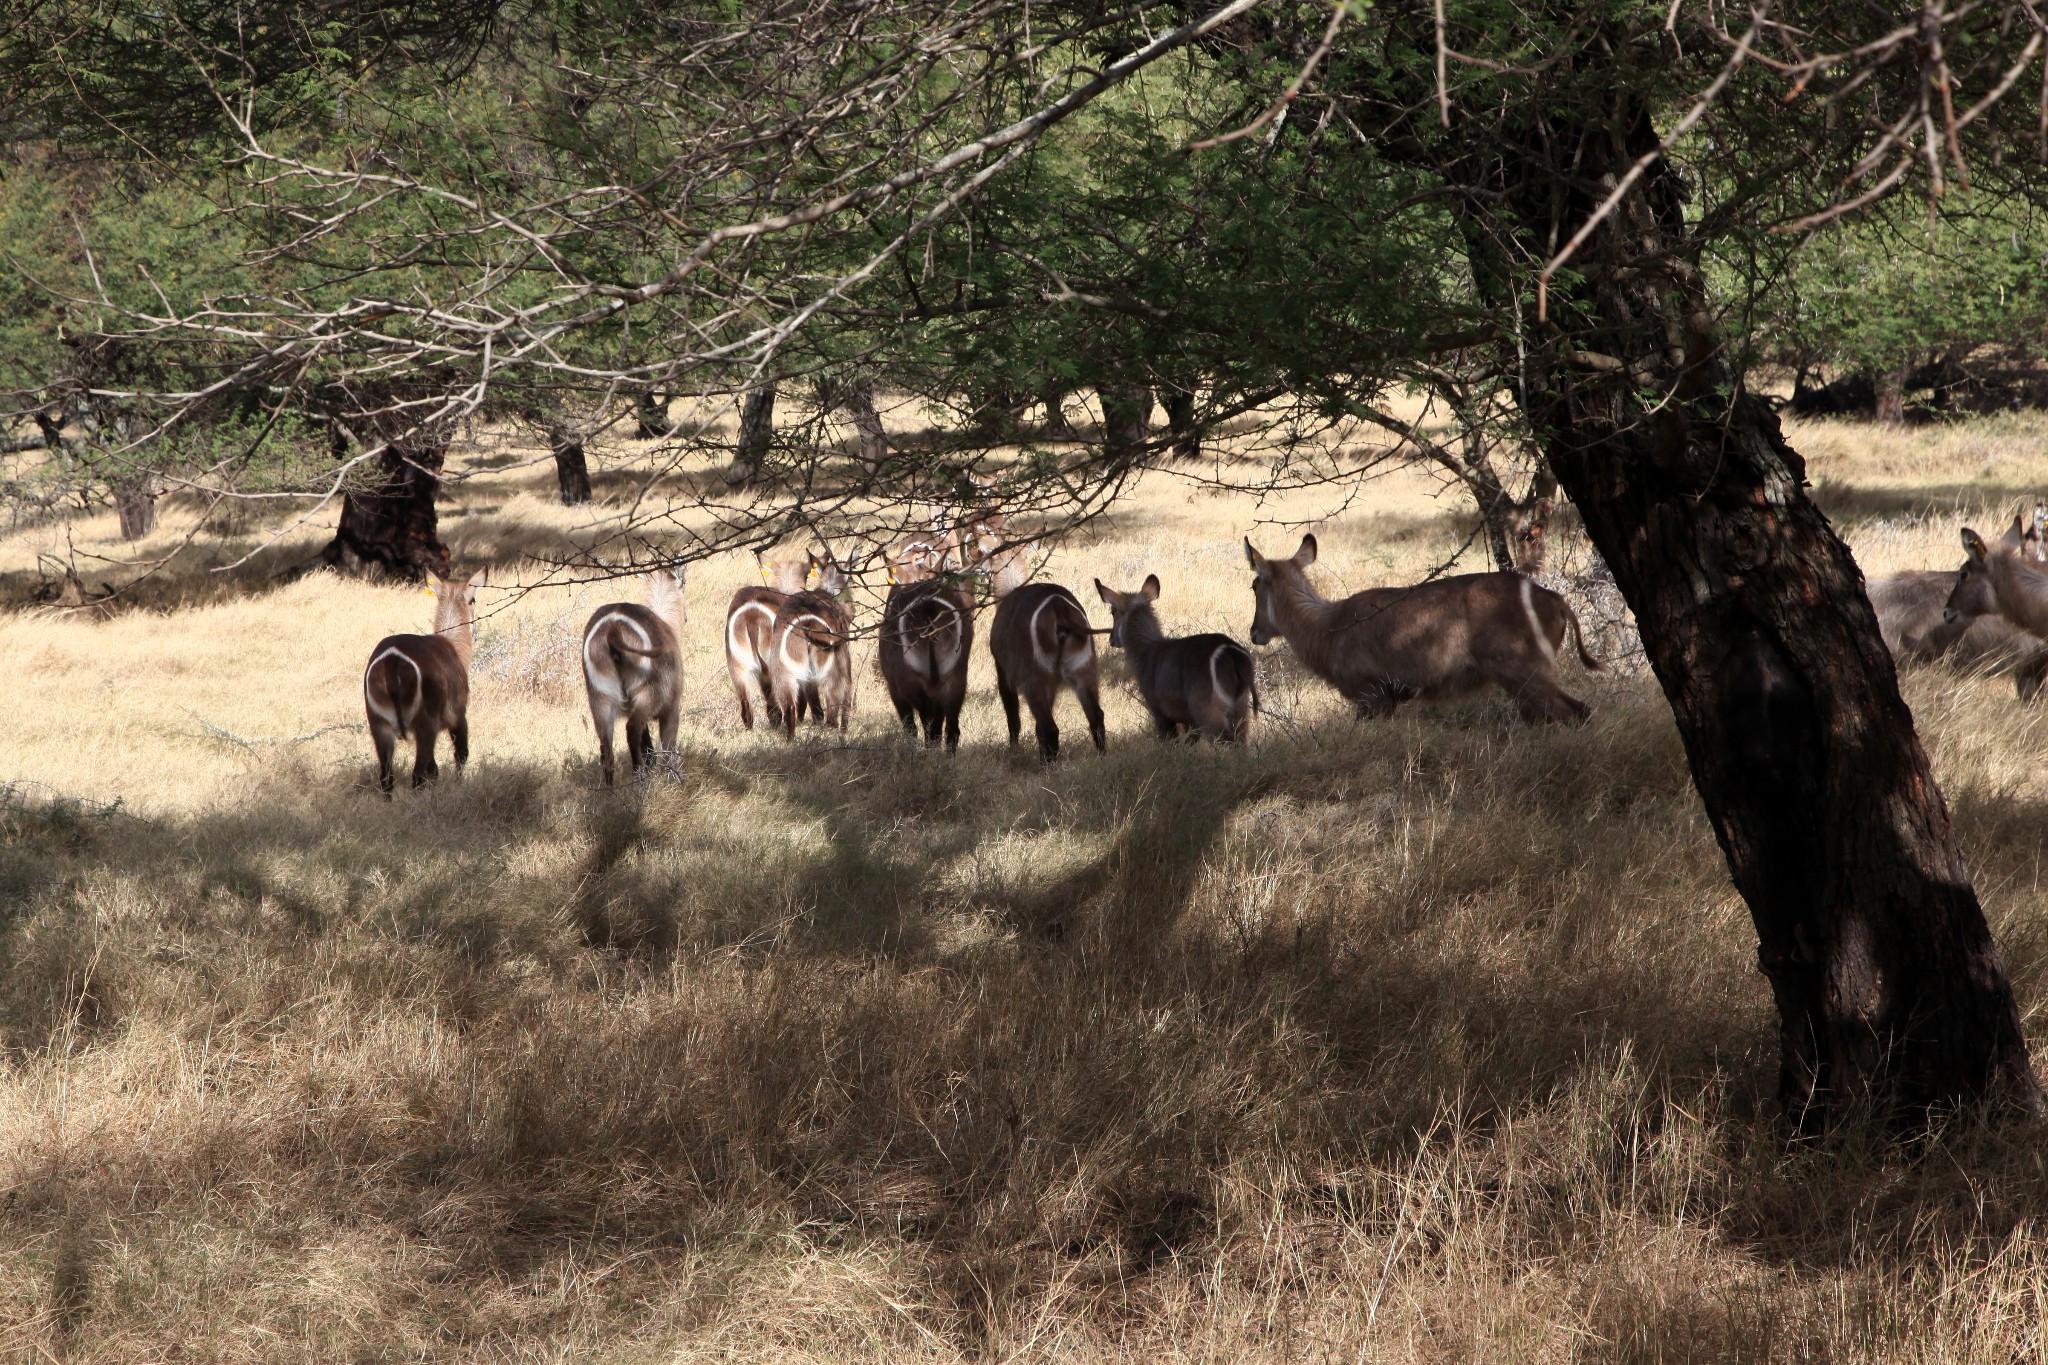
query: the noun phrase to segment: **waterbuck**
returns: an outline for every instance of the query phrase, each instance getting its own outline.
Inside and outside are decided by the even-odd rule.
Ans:
[[[2028,558],[2021,521],[2017,517],[1997,544],[1987,544],[1974,529],[1963,528],[1961,535],[1968,558],[1952,580],[1953,585],[1944,610],[1944,622],[1950,626],[1995,617],[2037,639],[2048,635],[2048,574]],[[2016,687],[2023,700],[2038,694],[2048,670],[2048,653],[2035,653],[2016,668]]]
[[[811,555],[807,562],[817,575],[817,587],[789,594],[775,612],[768,660],[773,699],[788,738],[792,739],[805,708],[824,725],[845,731],[853,702],[854,680],[850,654],[851,620],[846,608],[836,599],[848,582],[846,571],[831,559]]]
[[[731,599],[726,616],[725,649],[729,677],[738,701],[743,726],[751,731],[755,724],[751,692],[760,691],[770,727],[781,727],[782,718],[773,696],[770,666],[775,616],[787,597],[805,589],[812,561],[785,553],[771,560],[757,550],[754,557],[768,586],[739,588]]]
[[[1587,651],[1575,615],[1559,595],[1514,572],[1459,575],[1407,587],[1367,589],[1335,603],[1320,597],[1305,575],[1317,556],[1316,537],[1306,534],[1292,558],[1267,559],[1245,539],[1246,556],[1254,572],[1255,615],[1250,638],[1257,646],[1284,637],[1307,669],[1333,685],[1364,716],[1389,716],[1404,700],[1457,698],[1490,683],[1509,693],[1525,722],[1583,721],[1589,708],[1557,684],[1554,665],[1568,631],[1576,638],[1579,659],[1591,671],[1601,666]]]
[[[436,601],[432,634],[402,634],[385,637],[374,648],[364,674],[363,691],[369,727],[377,758],[379,786],[388,800],[393,792],[392,758],[398,740],[410,737],[416,749],[411,781],[414,788],[439,777],[434,752],[438,735],[445,730],[451,738],[454,760],[459,770],[468,757],[467,705],[469,664],[474,646],[473,614],[476,595],[487,579],[483,569],[464,582],[432,575],[428,586]]]
[[[1053,712],[1060,685],[1069,686],[1083,709],[1096,750],[1106,751],[1104,720],[1099,698],[1099,672],[1092,631],[1083,607],[1071,592],[1060,585],[1032,583],[1009,587],[1005,581],[1024,573],[1020,560],[997,569],[998,603],[990,631],[989,648],[995,664],[997,687],[1007,720],[1010,744],[1014,747],[1020,736],[1019,694],[1031,709],[1041,760],[1050,761],[1059,755],[1059,733]]]
[[[660,748],[671,753],[675,750],[681,702],[681,640],[686,617],[684,594],[686,568],[681,567],[658,569],[647,576],[647,604],[613,603],[597,608],[583,633],[581,656],[589,704],[598,738],[603,781],[607,786],[615,782],[614,728],[623,713],[630,766],[636,774],[648,757],[650,724],[658,726]]]
[[[916,736],[921,721],[927,746],[943,738],[948,749],[958,749],[959,717],[966,693],[969,657],[974,633],[973,598],[969,592],[937,576],[951,568],[956,549],[950,538],[933,543],[929,540],[906,542],[893,552],[889,570],[892,586],[885,605],[877,659],[891,700],[907,733]]]
[[[1162,739],[1177,738],[1185,728],[1220,742],[1242,742],[1259,703],[1253,659],[1248,650],[1227,636],[1212,633],[1169,639],[1164,634],[1153,606],[1162,589],[1157,575],[1148,575],[1138,592],[1119,592],[1096,580],[1096,590],[1113,614],[1109,643],[1126,651],[1142,698]]]

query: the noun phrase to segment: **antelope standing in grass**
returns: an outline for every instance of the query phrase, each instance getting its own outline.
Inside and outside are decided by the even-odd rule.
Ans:
[[[1138,592],[1120,592],[1096,580],[1096,590],[1113,614],[1109,644],[1126,650],[1142,698],[1162,739],[1177,738],[1185,728],[1219,742],[1241,742],[1246,736],[1252,714],[1259,706],[1253,660],[1249,651],[1227,636],[1211,633],[1168,639],[1164,634],[1153,606],[1162,589],[1157,575],[1148,575]]]
[[[1587,651],[1574,614],[1560,596],[1513,572],[1460,575],[1406,587],[1369,589],[1333,603],[1318,595],[1304,573],[1318,556],[1315,536],[1305,535],[1294,557],[1267,559],[1245,540],[1247,558],[1254,572],[1255,617],[1250,638],[1259,645],[1284,637],[1304,666],[1350,699],[1361,717],[1390,715],[1404,700],[1456,698],[1491,683],[1509,694],[1525,721],[1583,721],[1589,708],[1557,684],[1554,665],[1569,631],[1576,637],[1579,659],[1591,671],[1601,666]]]
[[[823,725],[845,731],[853,704],[854,682],[850,652],[851,620],[846,608],[836,599],[849,580],[844,569],[831,559],[810,555],[807,565],[817,573],[817,587],[787,595],[775,613],[768,661],[774,702],[788,738],[792,739],[806,706]]]
[[[1005,711],[1011,746],[1018,744],[1021,727],[1019,696],[1031,709],[1041,760],[1049,761],[1058,757],[1059,735],[1053,709],[1060,686],[1070,687],[1082,707],[1096,750],[1106,751],[1104,721],[1099,699],[1099,667],[1089,621],[1077,598],[1063,586],[1025,582],[1029,570],[1022,543],[997,550],[1003,532],[987,530],[985,517],[980,557],[990,567],[998,603],[990,631],[989,647],[995,666],[998,692]]]
[[[812,562],[806,557],[795,557],[786,552],[770,559],[757,550],[754,557],[768,586],[739,588],[731,599],[726,616],[725,649],[729,676],[737,698],[743,725],[751,731],[755,723],[751,693],[759,690],[771,728],[782,726],[782,717],[774,699],[770,666],[776,613],[788,597],[805,589]]]
[[[681,705],[681,640],[686,617],[684,594],[686,569],[657,569],[647,576],[648,604],[612,603],[595,610],[582,636],[582,665],[593,722],[598,735],[603,782],[609,786],[615,781],[614,729],[623,714],[630,767],[636,774],[649,755],[649,726],[658,726],[660,748],[674,753]]]
[[[434,752],[439,733],[448,732],[458,770],[467,762],[468,669],[474,645],[474,602],[487,577],[481,569],[465,583],[433,575],[428,586],[436,599],[432,634],[402,634],[385,637],[374,648],[362,682],[368,722],[377,758],[379,786],[388,800],[394,789],[392,762],[397,740],[411,738],[416,749],[411,782],[415,788],[439,777]]]
[[[1975,530],[1964,527],[1961,536],[1968,557],[1953,582],[1944,610],[1944,623],[1950,627],[1996,618],[2034,637],[2036,643],[2048,634],[2048,576],[2028,554],[2021,521],[2017,518],[1996,544],[1987,544]],[[2048,669],[2048,654],[2035,653],[2016,668],[2016,683],[2021,698],[2028,699],[2038,693]]]
[[[916,736],[921,722],[927,747],[943,737],[948,749],[958,749],[959,717],[966,693],[969,660],[974,630],[973,598],[967,591],[936,576],[947,571],[958,549],[949,539],[934,544],[913,539],[896,548],[889,567],[892,586],[886,602],[878,648],[879,664],[891,701],[907,733]]]

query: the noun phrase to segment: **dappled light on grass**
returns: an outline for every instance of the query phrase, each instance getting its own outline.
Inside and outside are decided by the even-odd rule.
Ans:
[[[1104,663],[1111,750],[1046,767],[1006,749],[981,654],[957,756],[904,743],[870,673],[848,738],[741,733],[716,651],[719,608],[753,567],[714,562],[691,576],[682,752],[647,779],[601,790],[574,657],[575,628],[620,586],[484,600],[472,707],[478,757],[463,780],[376,800],[355,680],[374,638],[425,622],[421,594],[314,576],[262,596],[103,620],[18,616],[0,627],[26,689],[2,741],[22,778],[0,799],[0,1343],[73,1361],[408,1359],[1960,1360],[2025,1358],[2037,1348],[2047,1197],[2032,1131],[1949,1135],[1905,1151],[1857,1135],[1789,1151],[1769,1103],[1777,1040],[1751,928],[1693,796],[1669,715],[1648,679],[1565,675],[1594,707],[1585,728],[1523,727],[1497,696],[1362,724],[1279,651],[1259,655],[1268,707],[1245,750],[1155,744],[1112,652]],[[1904,679],[2023,1007],[2042,998],[2042,711],[2016,706],[2008,682],[1911,668]],[[1250,616],[1234,506],[1162,487],[1121,527],[1060,549],[1055,577],[1163,578],[1167,629],[1242,631]],[[1449,508],[1411,487],[1322,531],[1330,586],[1400,581],[1456,542]],[[1953,534],[1935,521],[1865,524],[1888,569],[1940,564]]]

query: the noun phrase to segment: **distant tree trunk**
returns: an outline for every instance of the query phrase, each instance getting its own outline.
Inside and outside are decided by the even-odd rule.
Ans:
[[[875,405],[872,382],[865,375],[855,375],[840,384],[838,395],[839,403],[849,414],[857,434],[859,460],[868,474],[873,475],[879,471],[888,454],[888,445],[883,422]]]
[[[1186,461],[1198,460],[1201,455],[1201,432],[1196,421],[1196,394],[1191,390],[1174,387],[1162,387],[1160,397],[1167,417],[1168,429],[1173,439],[1172,454],[1175,459]]]
[[[112,491],[117,514],[121,538],[126,541],[139,540],[155,528],[157,494],[153,480],[147,473],[128,477],[114,486]]]
[[[415,431],[390,442],[379,456],[373,483],[346,491],[336,535],[321,556],[323,562],[346,569],[380,571],[401,579],[418,580],[429,572],[447,573],[450,553],[438,536],[436,501],[448,443],[446,436]]]
[[[976,434],[988,439],[1006,440],[1013,439],[1018,433],[1021,414],[1031,400],[1028,394],[1013,390],[996,390],[985,397],[973,410],[971,417],[972,427]]]
[[[1052,440],[1071,440],[1075,438],[1075,431],[1065,412],[1065,401],[1068,393],[1064,388],[1052,387],[1042,391],[1039,398],[1045,414],[1040,433],[1044,438]]]
[[[760,467],[770,450],[773,436],[773,414],[776,397],[776,385],[770,384],[750,392],[744,401],[734,459],[723,475],[730,486],[741,487],[750,485],[759,477]]]
[[[1781,1022],[1780,1098],[1806,1129],[1867,1108],[1909,1122],[1973,1103],[2037,1113],[2040,1101],[2013,997],[1852,555],[1806,494],[1805,470],[1766,404],[1749,394],[1721,348],[1686,232],[1678,177],[1660,160],[1573,262],[1580,279],[1550,295],[1552,335],[1521,399],[1551,464],[1635,615],[1649,659],[1669,701],[1701,796],[1737,888],[1748,903]],[[1554,144],[1573,149],[1571,185],[1613,184],[1657,142],[1647,109],[1630,106],[1608,119],[1553,131]],[[1542,260],[1559,218],[1583,222],[1591,206],[1551,190],[1559,169],[1518,170],[1523,187],[1492,186],[1519,209],[1523,251]]]
[[[1141,458],[1149,436],[1153,396],[1148,388],[1135,385],[1097,384],[1097,392],[1103,415],[1103,439],[1105,454],[1112,463],[1130,462]]]
[[[1876,382],[1875,417],[1879,423],[1888,426],[1903,426],[1905,422],[1905,385],[1909,370],[1902,367],[1880,373]]]
[[[589,501],[593,493],[587,464],[584,434],[574,425],[558,419],[549,422],[546,427],[557,473],[559,493],[564,506],[575,506]]]

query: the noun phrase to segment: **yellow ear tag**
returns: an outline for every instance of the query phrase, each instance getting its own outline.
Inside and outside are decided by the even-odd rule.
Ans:
[[[434,585],[430,580],[423,585],[423,593],[430,597],[434,597],[438,595]]]
[[[895,566],[891,565],[888,569],[888,580],[892,583],[896,582],[897,578],[897,572]]]

